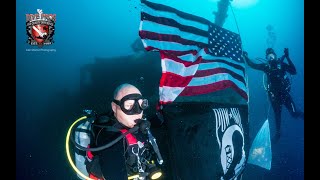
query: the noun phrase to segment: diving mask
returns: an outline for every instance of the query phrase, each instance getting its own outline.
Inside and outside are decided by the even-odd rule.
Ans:
[[[115,100],[114,98],[113,102],[118,105],[125,114],[129,115],[140,114],[144,109],[148,108],[149,105],[148,100],[143,98],[141,94],[139,94],[135,93],[137,94],[129,94],[125,96],[120,100]]]
[[[270,55],[269,53],[266,57],[267,60],[272,61],[270,60],[275,60],[276,59],[276,55],[272,53]]]

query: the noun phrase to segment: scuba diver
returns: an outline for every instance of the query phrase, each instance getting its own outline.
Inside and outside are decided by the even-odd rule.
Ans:
[[[137,180],[141,180],[158,179],[163,174],[158,166],[164,163],[155,140],[150,131],[150,122],[143,118],[143,112],[148,106],[148,100],[143,98],[140,91],[133,85],[125,83],[117,87],[114,93],[114,100],[111,102],[112,112],[98,115],[91,110],[86,110],[87,116],[89,120],[81,124],[76,128],[75,137],[73,141],[76,147],[75,159],[76,159],[77,168],[85,172],[79,172],[74,168],[78,172],[78,177],[82,179],[101,180],[117,180],[121,179],[126,180],[130,179]],[[84,134],[89,131],[90,133]]]
[[[262,71],[266,74],[267,78],[267,85],[266,89],[275,115],[276,128],[275,135],[272,140],[274,143],[278,141],[280,137],[281,133],[281,119],[282,105],[285,105],[288,110],[292,116],[292,117],[304,119],[304,113],[297,110],[295,105],[290,94],[291,86],[291,81],[287,73],[294,75],[296,74],[296,69],[294,65],[289,57],[289,53],[288,48],[284,48],[284,54],[281,58],[277,58],[276,54],[272,48],[266,48],[266,56],[267,62],[265,63],[257,64],[252,61],[248,58],[248,53],[244,51],[243,55],[246,62],[251,68]],[[284,59],[287,59],[288,64],[284,62]]]

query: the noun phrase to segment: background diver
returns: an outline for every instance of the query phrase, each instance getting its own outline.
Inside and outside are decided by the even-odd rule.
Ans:
[[[296,69],[289,56],[288,48],[284,48],[284,54],[281,58],[277,58],[276,54],[272,48],[266,48],[266,56],[267,62],[259,64],[255,63],[248,58],[248,53],[244,51],[243,55],[246,62],[251,68],[262,71],[266,74],[267,78],[267,87],[266,89],[274,112],[275,118],[276,127],[275,134],[272,140],[273,142],[277,142],[279,140],[281,133],[281,119],[282,105],[285,105],[292,117],[304,119],[304,112],[297,110],[294,102],[290,94],[291,86],[291,82],[290,78],[287,73],[292,75],[296,75]],[[288,64],[284,62],[284,59],[287,59]]]

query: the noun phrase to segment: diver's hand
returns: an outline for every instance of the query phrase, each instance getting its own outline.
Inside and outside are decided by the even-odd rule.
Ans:
[[[285,57],[289,58],[287,57],[289,57],[289,53],[288,48],[284,48],[284,53]]]

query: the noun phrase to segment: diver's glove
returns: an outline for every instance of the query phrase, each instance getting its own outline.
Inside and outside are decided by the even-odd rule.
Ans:
[[[284,48],[284,53],[285,57],[289,58],[287,57],[289,57],[289,53],[288,48]]]

